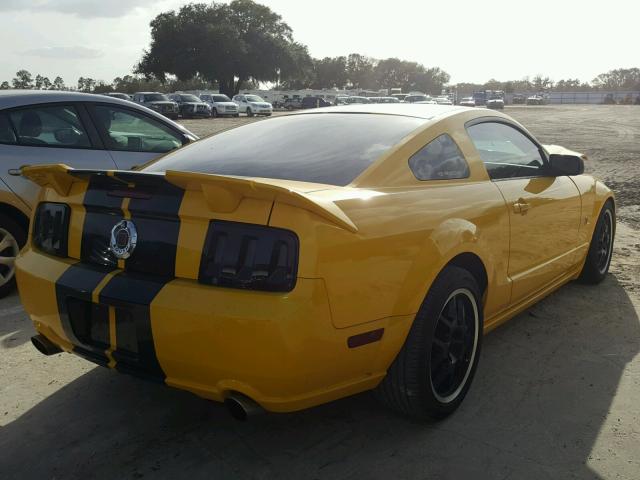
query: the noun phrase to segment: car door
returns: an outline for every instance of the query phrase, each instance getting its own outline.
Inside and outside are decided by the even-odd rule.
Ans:
[[[238,104],[238,111],[241,113],[246,113],[247,106],[247,102],[244,96],[240,95],[241,96],[234,97],[234,101]]]
[[[11,136],[0,142],[0,176],[5,183],[23,202],[32,207],[36,201],[39,187],[21,176],[19,172],[20,167],[27,165],[63,163],[75,168],[95,169],[111,169],[115,167],[113,159],[103,148],[101,141],[94,129],[82,105],[75,103],[56,103],[18,107],[0,112],[0,125],[8,126]]]
[[[467,130],[493,182],[503,195],[510,213],[510,248],[508,274],[512,282],[512,303],[517,303],[549,284],[570,270],[575,263],[581,214],[581,199],[577,187],[569,177],[553,175],[549,168],[545,151],[537,142],[517,126],[505,121],[486,121],[480,120],[467,125]]]
[[[187,142],[185,136],[167,124],[146,114],[135,108],[129,108],[114,104],[87,103],[88,110],[105,147],[113,159],[117,168],[125,170],[141,165],[170,151],[180,147]]]

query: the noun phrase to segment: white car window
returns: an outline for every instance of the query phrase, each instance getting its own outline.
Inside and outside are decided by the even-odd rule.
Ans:
[[[103,130],[103,135],[106,139],[108,150],[164,153],[182,146],[182,140],[179,134],[154,119],[128,109],[124,109],[113,106],[95,105],[95,111],[98,124]]]
[[[56,105],[21,109],[10,112],[9,117],[19,144],[33,146],[50,146],[70,148],[91,148],[91,143],[81,122],[75,107],[66,105]]]

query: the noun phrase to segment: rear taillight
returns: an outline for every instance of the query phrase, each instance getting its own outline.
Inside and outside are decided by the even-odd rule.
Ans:
[[[223,221],[212,221],[209,226],[200,265],[199,282],[224,287],[281,292],[287,292],[293,290],[296,281],[299,247],[298,237],[293,232],[282,229],[256,225]]]
[[[34,246],[46,253],[62,257],[67,257],[67,243],[69,223],[70,210],[68,205],[59,203],[40,203],[37,208],[33,223],[32,241]]]

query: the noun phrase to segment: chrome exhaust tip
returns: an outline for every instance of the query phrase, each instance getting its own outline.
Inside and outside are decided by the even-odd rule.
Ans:
[[[41,353],[48,356],[56,354],[62,352],[62,349],[53,343],[44,336],[40,334],[31,337],[31,341],[34,347]]]
[[[264,409],[254,401],[248,397],[242,394],[233,392],[225,398],[224,403],[227,408],[230,415],[238,421],[246,421],[249,417],[264,413]]]

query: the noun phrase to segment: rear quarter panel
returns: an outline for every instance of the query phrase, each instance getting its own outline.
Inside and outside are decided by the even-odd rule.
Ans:
[[[505,307],[509,301],[510,289],[507,278],[508,246],[508,213],[498,190],[490,181],[446,182],[399,191],[394,189],[368,191],[368,198],[352,198],[335,201],[358,227],[358,232],[352,233],[328,224],[312,213],[276,202],[269,224],[296,231],[300,238],[300,256],[299,277],[325,279],[334,327],[343,328],[389,317],[412,315],[416,313],[432,282],[445,265],[458,254],[468,252],[476,254],[486,266],[489,282],[485,306],[487,316]]]

